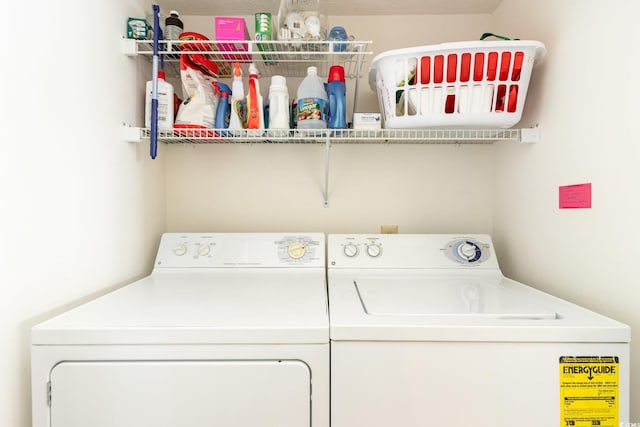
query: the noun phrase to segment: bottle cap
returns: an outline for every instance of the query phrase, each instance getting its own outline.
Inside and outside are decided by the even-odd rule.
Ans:
[[[249,72],[250,76],[253,75],[258,76],[258,71],[254,63],[252,61],[249,66]]]
[[[286,88],[286,79],[284,76],[278,75],[273,75],[271,79],[271,87],[279,87]]]
[[[335,65],[330,67],[328,78],[328,82],[335,81],[339,81],[343,82],[345,81],[345,77],[344,66]]]
[[[175,10],[171,10],[170,13],[170,15],[176,15],[174,16],[179,17],[179,13]]]
[[[317,67],[313,66],[309,66],[307,69],[307,74],[317,75]]]
[[[158,78],[164,80],[166,80],[166,76],[164,71],[163,70],[159,70],[161,71],[158,71]]]
[[[240,77],[242,76],[242,72],[239,61],[234,64],[234,77]]]

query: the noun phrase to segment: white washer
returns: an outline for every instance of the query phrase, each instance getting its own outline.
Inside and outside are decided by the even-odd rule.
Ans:
[[[616,427],[629,420],[630,327],[504,277],[500,271],[490,236],[484,235],[328,235],[328,273],[331,349],[331,427],[446,426],[536,427],[545,426],[599,426]],[[604,282],[602,289],[587,291],[593,293],[607,291]]]
[[[249,426],[256,427],[329,427],[329,330],[325,271],[325,238],[319,233],[197,234],[168,233],[162,237],[153,271],[149,276],[38,325],[32,329],[32,390],[34,427],[120,427],[124,426],[151,427]]]

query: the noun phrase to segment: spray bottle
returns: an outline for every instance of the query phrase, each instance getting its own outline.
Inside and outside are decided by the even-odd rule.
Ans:
[[[217,81],[217,87],[220,93],[220,97],[217,108],[216,113],[215,127],[218,129],[224,129],[228,128],[230,119],[230,107],[228,98],[231,93],[231,89],[225,84]]]
[[[244,90],[242,76],[242,71],[240,65],[237,61],[234,65],[234,73],[232,82],[231,95],[229,129],[234,130],[240,130],[244,128],[242,121],[239,114],[242,110],[242,105],[244,101]]]
[[[246,99],[247,101],[247,129],[264,129],[265,127],[264,121],[263,98],[260,91],[258,76],[258,71],[254,63],[251,63],[249,67],[249,79],[248,83],[249,87]]]

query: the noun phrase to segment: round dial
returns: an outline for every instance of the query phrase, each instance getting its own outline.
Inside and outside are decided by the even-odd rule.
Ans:
[[[355,244],[351,243],[349,243],[344,246],[343,251],[346,256],[351,258],[352,257],[356,256],[358,253],[358,248]]]
[[[304,243],[302,242],[293,242],[288,245],[287,250],[288,255],[293,259],[299,259],[303,257],[305,255],[306,251],[306,247]]]
[[[466,241],[458,246],[458,254],[463,258],[468,260],[472,260],[477,257],[478,259],[480,256],[480,249],[474,242]]]
[[[448,258],[462,265],[472,266],[473,265],[478,265],[488,260],[491,253],[490,244],[484,243],[474,238],[461,237],[450,241],[442,249]]]
[[[377,257],[381,255],[382,249],[378,244],[373,243],[368,245],[367,244],[366,250],[367,254],[372,257]]]
[[[205,256],[209,254],[211,249],[211,247],[209,244],[205,244],[199,246],[197,251],[199,256]]]
[[[175,255],[180,256],[182,256],[186,254],[187,252],[187,245],[183,243],[176,246],[173,251],[174,251]]]

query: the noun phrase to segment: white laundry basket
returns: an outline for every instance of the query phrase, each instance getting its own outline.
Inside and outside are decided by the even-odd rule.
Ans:
[[[475,41],[448,43],[387,51],[375,57],[370,67],[369,78],[370,87],[377,93],[385,128],[473,127],[488,128],[508,128],[518,123],[521,117],[534,61],[544,56],[546,49],[540,41],[502,40],[498,41]]]

